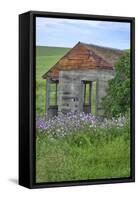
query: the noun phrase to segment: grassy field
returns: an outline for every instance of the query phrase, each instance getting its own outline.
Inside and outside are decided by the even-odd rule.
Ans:
[[[86,132],[81,131],[78,133],[64,137],[61,137],[51,140],[48,139],[47,134],[37,134],[36,147],[37,152],[36,157],[36,182],[47,182],[62,181],[81,180],[94,179],[109,178],[130,177],[130,150],[129,127],[124,127],[120,129],[109,129],[111,130],[101,129],[93,130],[93,132],[88,131]]]
[[[39,45],[36,49],[36,114],[40,116],[44,116],[45,112],[45,105],[46,97],[45,99],[46,93],[46,83],[45,79],[42,78],[42,75],[46,73],[63,55],[69,50],[68,48],[52,47],[39,47]]]

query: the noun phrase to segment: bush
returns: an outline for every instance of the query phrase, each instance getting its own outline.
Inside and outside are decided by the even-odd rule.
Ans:
[[[121,113],[124,114],[128,112],[130,108],[130,52],[128,51],[126,51],[115,64],[114,68],[115,70],[115,77],[111,80],[109,81],[107,91],[107,95],[103,98],[102,102],[102,106],[105,112],[105,115],[108,117],[117,116]]]

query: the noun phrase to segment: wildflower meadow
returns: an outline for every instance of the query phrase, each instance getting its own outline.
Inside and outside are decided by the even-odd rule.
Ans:
[[[46,121],[42,118],[37,118],[36,123],[36,182],[49,182],[66,181],[77,180],[100,179],[109,178],[130,177],[130,124],[128,118],[123,116],[119,116],[118,118],[106,119],[99,119],[91,114],[79,113],[69,113],[66,115],[60,115]]]

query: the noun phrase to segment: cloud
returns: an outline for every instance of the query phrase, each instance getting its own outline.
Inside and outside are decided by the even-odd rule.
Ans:
[[[99,44],[103,43],[104,45],[109,44],[113,47],[118,48],[129,48],[130,38],[130,23],[118,22],[99,21],[93,20],[95,21],[89,20],[79,20],[69,19],[51,18],[37,17],[36,20],[36,33],[37,45],[52,45],[67,46],[72,47],[73,43],[74,45],[76,41],[83,41],[89,43],[94,43]],[[117,41],[123,41],[122,44]]]

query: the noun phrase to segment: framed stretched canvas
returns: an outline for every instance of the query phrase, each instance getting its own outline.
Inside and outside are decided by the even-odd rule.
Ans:
[[[31,188],[81,185],[129,182],[134,182],[135,178],[135,137],[134,133],[135,117],[135,76],[134,72],[135,46],[135,19],[131,17],[103,16],[96,15],[74,14],[30,11],[19,15],[19,184],[26,187]]]

